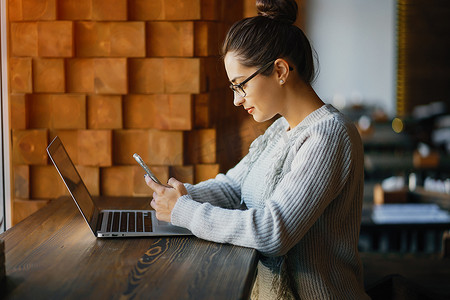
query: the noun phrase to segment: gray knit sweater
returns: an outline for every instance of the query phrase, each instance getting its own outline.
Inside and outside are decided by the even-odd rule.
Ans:
[[[225,174],[219,174],[216,178],[194,185],[185,184],[189,194],[179,198],[172,212],[172,223],[189,229],[198,237],[215,242],[232,244],[256,249],[261,253],[257,277],[252,294],[253,299],[369,299],[363,289],[362,268],[357,249],[361,215],[363,188],[363,149],[359,135],[355,127],[330,105],[325,105],[312,113],[297,126],[288,131],[289,126],[285,118],[280,118],[252,143],[249,153],[232,169]]]

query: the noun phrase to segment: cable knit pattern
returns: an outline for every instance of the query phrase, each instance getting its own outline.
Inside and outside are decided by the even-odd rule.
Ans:
[[[285,118],[280,118],[252,143],[249,153],[232,169],[225,174],[219,174],[216,178],[194,185],[185,184],[189,194],[179,198],[172,212],[172,223],[190,229],[196,236],[211,241],[253,248],[261,252],[257,278],[252,294],[252,299],[369,299],[363,289],[362,268],[357,249],[361,214],[363,190],[363,149],[359,135],[355,127],[330,105],[325,105],[312,113],[291,131]]]

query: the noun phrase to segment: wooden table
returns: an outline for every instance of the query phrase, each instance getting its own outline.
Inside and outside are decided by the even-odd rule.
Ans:
[[[5,299],[141,299],[248,299],[256,273],[257,252],[251,249],[205,241],[192,236],[183,237],[99,239],[94,237],[72,200],[68,196],[53,201],[47,206],[7,231],[0,235],[5,242],[6,268],[6,280],[1,289]],[[111,198],[96,201],[101,208],[107,202],[117,208],[149,208],[148,200],[136,198]]]

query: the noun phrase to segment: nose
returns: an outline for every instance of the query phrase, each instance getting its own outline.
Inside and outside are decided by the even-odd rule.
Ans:
[[[239,93],[234,92],[234,100],[233,102],[235,106],[238,106],[242,105],[242,104],[245,100],[246,99],[238,94]]]

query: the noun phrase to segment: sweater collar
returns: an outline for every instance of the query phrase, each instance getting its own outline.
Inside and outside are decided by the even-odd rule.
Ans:
[[[289,124],[286,119],[283,118],[284,130],[288,135],[289,136],[291,136],[297,132],[300,131],[313,124],[320,120],[326,116],[336,111],[336,109],[330,104],[324,104],[324,105],[317,109],[311,113],[303,120],[296,126],[292,129],[289,130]]]

